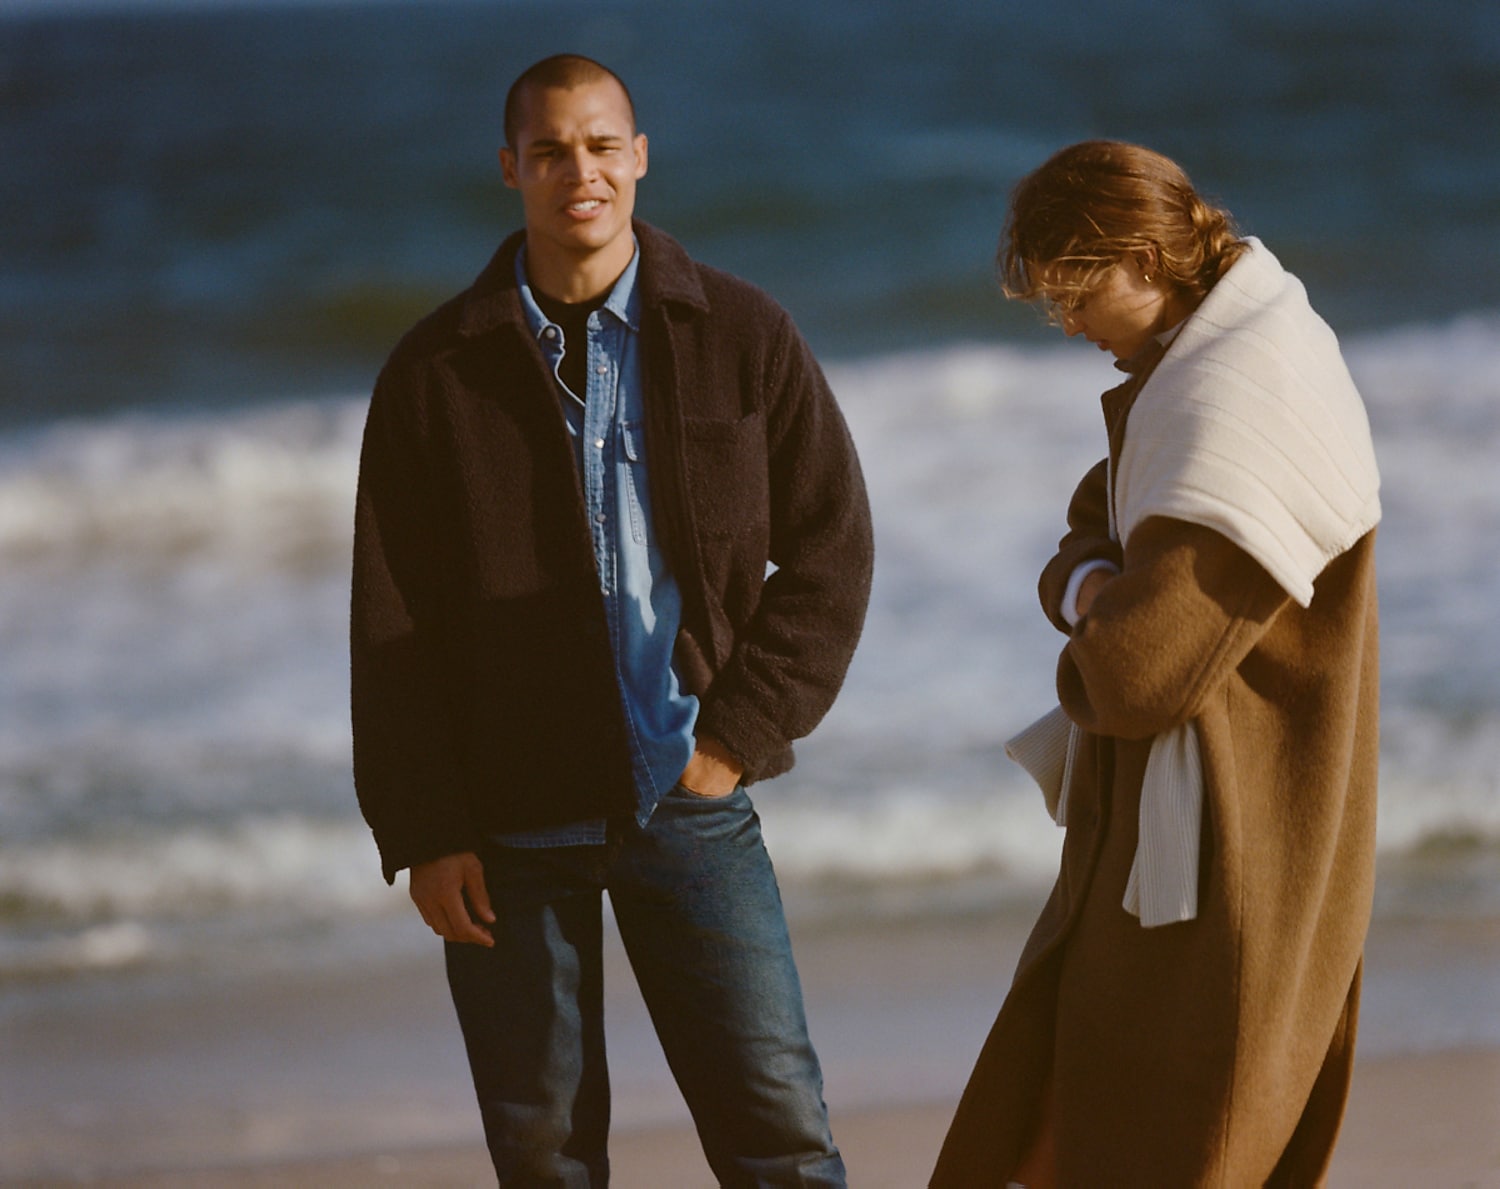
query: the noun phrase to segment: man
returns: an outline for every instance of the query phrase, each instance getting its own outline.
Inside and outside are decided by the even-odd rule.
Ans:
[[[503,178],[521,197],[526,227],[506,241],[473,285],[408,332],[376,382],[362,453],[355,542],[352,637],[356,786],[388,877],[409,866],[411,897],[446,947],[448,972],[495,1168],[503,1185],[605,1185],[608,1097],[602,1022],[601,891],[607,891],[639,985],[714,1172],[723,1185],[843,1185],[776,883],[745,786],[791,766],[791,741],[813,729],[836,696],[862,626],[873,560],[868,509],[852,441],[819,368],[785,312],[752,286],[692,261],[675,241],[632,218],[636,184],[647,171],[647,147],[624,84],[600,64],[570,54],[541,61],[518,78],[506,100]]]

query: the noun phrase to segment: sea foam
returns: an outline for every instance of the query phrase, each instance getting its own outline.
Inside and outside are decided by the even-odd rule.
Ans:
[[[123,415],[25,429],[0,439],[0,809],[0,956],[0,967],[75,969],[161,953],[173,927],[242,918],[289,923],[393,913],[348,776],[346,631],[350,526],[364,398],[319,399],[214,413]],[[861,451],[877,525],[877,577],[865,636],[841,697],[790,775],[755,791],[782,878],[806,886],[918,887],[980,877],[1019,888],[1046,884],[1061,837],[999,743],[1051,703],[1059,636],[1036,607],[1035,576],[1052,552],[1074,483],[1104,452],[1097,394],[1119,379],[1108,359],[1067,344],[1032,348],[976,344],[834,363],[828,369]],[[1383,650],[1382,854],[1399,857],[1441,845],[1500,848],[1500,640],[1492,605],[1500,580],[1500,494],[1491,469],[1500,447],[1500,317],[1478,316],[1347,342],[1347,356],[1370,409],[1384,481],[1380,550]]]

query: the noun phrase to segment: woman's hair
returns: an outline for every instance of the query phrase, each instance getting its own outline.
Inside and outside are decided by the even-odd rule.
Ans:
[[[1202,199],[1181,167],[1163,155],[1140,146],[1117,141],[1096,140],[1077,143],[1058,152],[1015,186],[996,263],[1005,295],[1022,300],[1082,296],[1106,269],[1135,254],[1153,256],[1151,268],[1195,305],[1248,247],[1238,235],[1230,212]]]

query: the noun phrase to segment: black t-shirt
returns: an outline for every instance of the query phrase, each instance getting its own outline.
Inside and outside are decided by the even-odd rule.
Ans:
[[[581,401],[586,398],[587,324],[589,316],[603,305],[609,296],[607,292],[585,302],[569,303],[556,300],[533,289],[533,296],[545,316],[562,329],[565,349],[559,368],[560,377],[568,389]]]

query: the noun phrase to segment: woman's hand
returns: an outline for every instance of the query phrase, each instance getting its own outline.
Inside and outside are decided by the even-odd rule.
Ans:
[[[1076,602],[1076,608],[1079,619],[1087,614],[1094,600],[1102,588],[1115,574],[1111,569],[1096,569],[1085,576],[1079,587]]]

